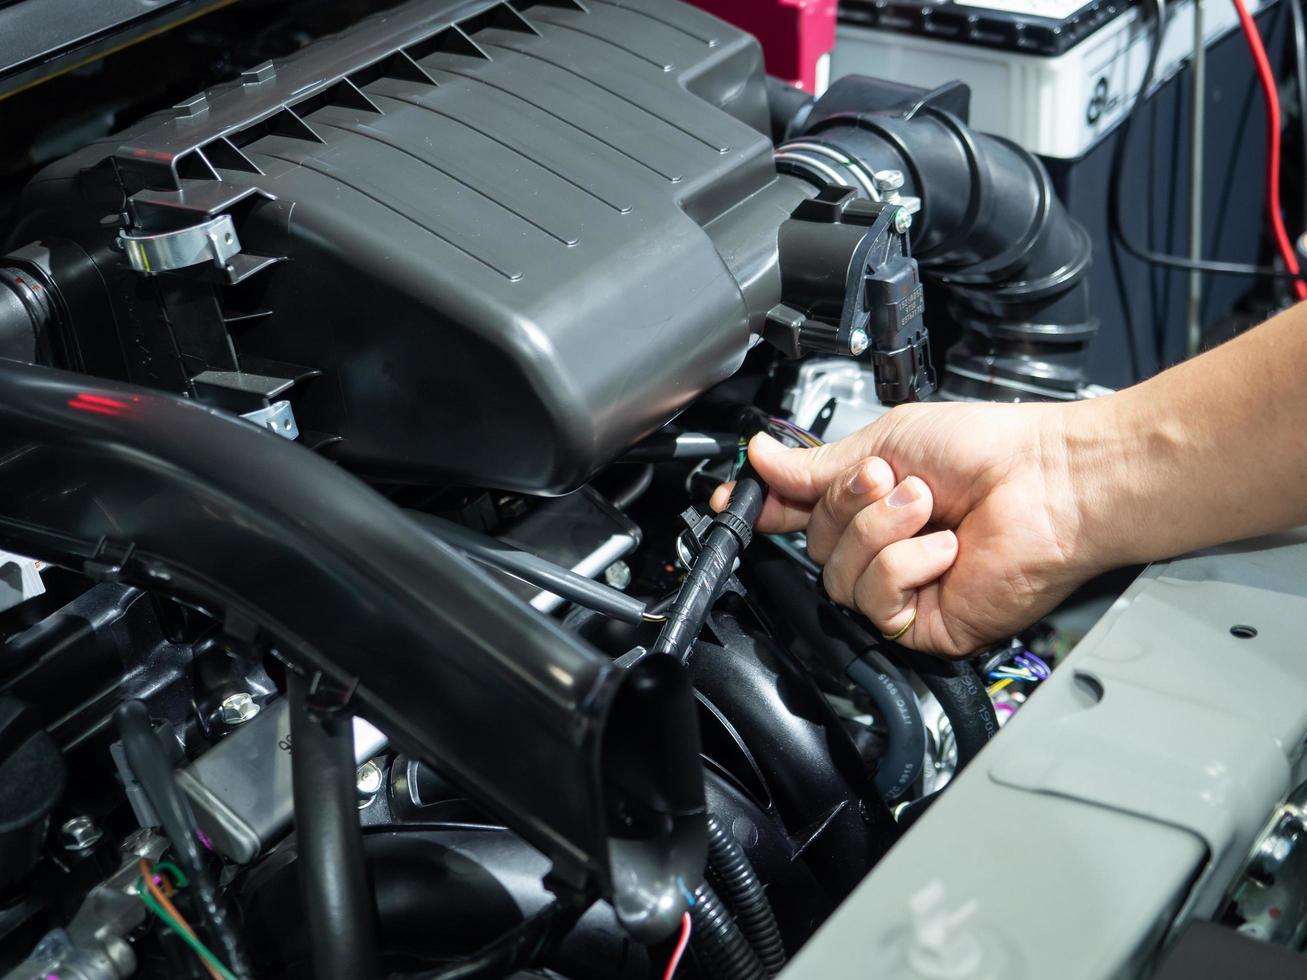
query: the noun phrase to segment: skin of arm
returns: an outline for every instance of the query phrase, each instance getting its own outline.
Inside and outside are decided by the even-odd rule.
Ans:
[[[889,636],[911,623],[899,642],[924,651],[960,657],[1013,634],[1050,611],[1085,580],[1110,568],[1154,560],[1307,522],[1307,307],[1304,303],[1214,350],[1129,389],[1083,402],[1013,404],[931,403],[900,406],[857,433],[817,449],[788,449],[763,434],[750,443],[750,459],[771,490],[758,527],[764,533],[806,530],[810,556],[823,567],[824,585],[833,599],[861,611]],[[718,509],[729,497],[729,484],[713,495]]]

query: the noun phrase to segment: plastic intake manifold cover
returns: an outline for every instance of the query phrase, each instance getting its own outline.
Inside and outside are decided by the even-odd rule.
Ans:
[[[420,0],[381,14],[280,62],[260,67],[49,167],[28,188],[14,241],[73,238],[111,286],[112,323],[79,345],[85,363],[66,365],[196,397],[237,411],[260,407],[241,399],[291,389],[299,428],[365,477],[460,482],[547,493],[567,492],[737,368],[779,291],[775,231],[804,193],[773,166],[761,56],[756,41],[706,14],[673,0],[515,0],[514,4]],[[188,242],[201,264],[160,270],[129,267],[115,241],[190,228],[230,214],[238,241]]]

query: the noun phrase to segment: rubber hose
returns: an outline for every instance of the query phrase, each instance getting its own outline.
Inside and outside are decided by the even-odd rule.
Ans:
[[[997,719],[992,703],[978,673],[970,662],[937,657],[917,652],[897,644],[885,642],[881,649],[918,675],[939,703],[953,730],[957,746],[959,770],[972,759],[999,730]],[[869,650],[874,644],[874,627],[863,617],[836,605],[826,596],[827,607],[841,613],[837,620],[840,630],[850,642]]]
[[[735,561],[747,545],[766,498],[767,488],[747,461],[737,474],[729,502],[705,536],[702,546],[668,613],[668,620],[650,652],[669,654],[684,662],[695,640],[701,631],[714,602],[733,571]]]
[[[724,904],[708,883],[704,882],[695,891],[695,902],[690,911],[692,923],[691,945],[707,976],[715,980],[764,980],[768,975],[759,959]]]
[[[887,746],[877,761],[876,787],[887,801],[898,800],[915,785],[923,770],[927,741],[926,731],[916,696],[899,671],[875,650],[868,650],[849,664],[846,672],[849,679],[868,695],[876,711],[876,719],[887,731]]]
[[[962,769],[997,734],[999,727],[993,705],[978,674],[969,662],[937,658],[894,645],[892,649],[921,679],[939,703],[953,730],[958,752],[958,770]]]
[[[741,932],[757,954],[768,976],[777,976],[786,963],[784,944],[771,904],[759,879],[743,848],[720,819],[711,813],[707,822],[710,871],[723,891]]]
[[[189,807],[176,785],[172,769],[150,721],[147,707],[141,700],[126,701],[116,710],[115,719],[128,765],[155,812],[178,860],[191,882],[190,892],[196,897],[201,915],[197,925],[235,975],[242,977],[252,976],[248,958],[236,929],[222,902],[215,880],[209,869],[207,858],[199,843],[199,832]]]
[[[612,496],[610,501],[616,510],[625,511],[642,497],[652,485],[654,476],[654,466],[649,462],[640,467],[636,477]]]
[[[576,604],[588,607],[633,625],[641,623],[646,610],[643,602],[602,583],[597,582],[535,554],[514,548],[497,539],[445,519],[418,511],[408,510],[407,515],[434,536],[462,552],[475,561],[511,575],[539,588],[553,593]]]
[[[870,636],[844,627],[844,616],[821,600],[813,584],[796,565],[795,558],[784,551],[783,541],[768,537],[766,541],[785,555],[763,554],[751,563],[750,580],[755,590],[765,595],[768,616],[786,637],[788,647],[803,659],[817,662],[834,676],[845,676],[867,694],[875,707],[877,721],[886,731],[886,746],[876,763],[875,787],[886,801],[898,800],[916,784],[924,765],[927,737],[917,698],[900,670],[871,645]]]
[[[299,872],[315,977],[319,980],[363,980],[381,975],[375,911],[366,870],[358,812],[352,718],[348,715],[329,716],[319,720],[310,716],[307,703],[308,685],[295,671],[287,671],[292,750],[292,783]]]
[[[739,454],[740,436],[734,433],[683,432],[679,433],[660,433],[650,437],[633,447],[622,457],[622,462],[652,462],[716,460],[733,459]]]

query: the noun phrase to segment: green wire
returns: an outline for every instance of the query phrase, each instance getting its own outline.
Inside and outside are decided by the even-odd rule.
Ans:
[[[164,909],[156,901],[146,890],[144,878],[138,880],[136,888],[138,896],[152,913],[157,917],[174,933],[191,947],[193,951],[220,973],[225,980],[238,980],[199,939],[191,935]]]
[[[174,879],[178,887],[186,887],[189,883],[185,874],[174,864],[170,862],[162,862],[155,865],[153,870],[157,872],[163,870],[168,871]]]

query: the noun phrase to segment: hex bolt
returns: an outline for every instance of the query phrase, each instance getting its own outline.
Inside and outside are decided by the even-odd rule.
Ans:
[[[892,200],[897,197],[897,193],[905,184],[904,174],[898,170],[881,170],[875,172],[872,176],[873,183],[883,199]]]
[[[607,585],[615,589],[624,590],[630,586],[632,579],[632,571],[628,564],[620,560],[607,567],[604,572],[604,579]]]
[[[382,789],[384,784],[384,774],[380,765],[374,760],[369,760],[358,767],[356,774],[356,789],[359,801],[359,808],[362,809],[369,805]]]
[[[851,332],[849,342],[849,351],[854,356],[859,356],[865,352],[870,346],[870,338],[866,330],[861,327],[857,327]]]
[[[66,851],[84,851],[94,846],[103,837],[103,832],[91,818],[86,816],[75,816],[64,823],[61,827],[63,847]]]
[[[894,217],[894,226],[896,231],[901,234],[906,234],[911,227],[913,222],[913,218],[906,208],[899,207]]]
[[[220,718],[223,724],[230,727],[238,726],[254,718],[262,710],[260,706],[248,692],[239,692],[226,697],[220,704]]]

